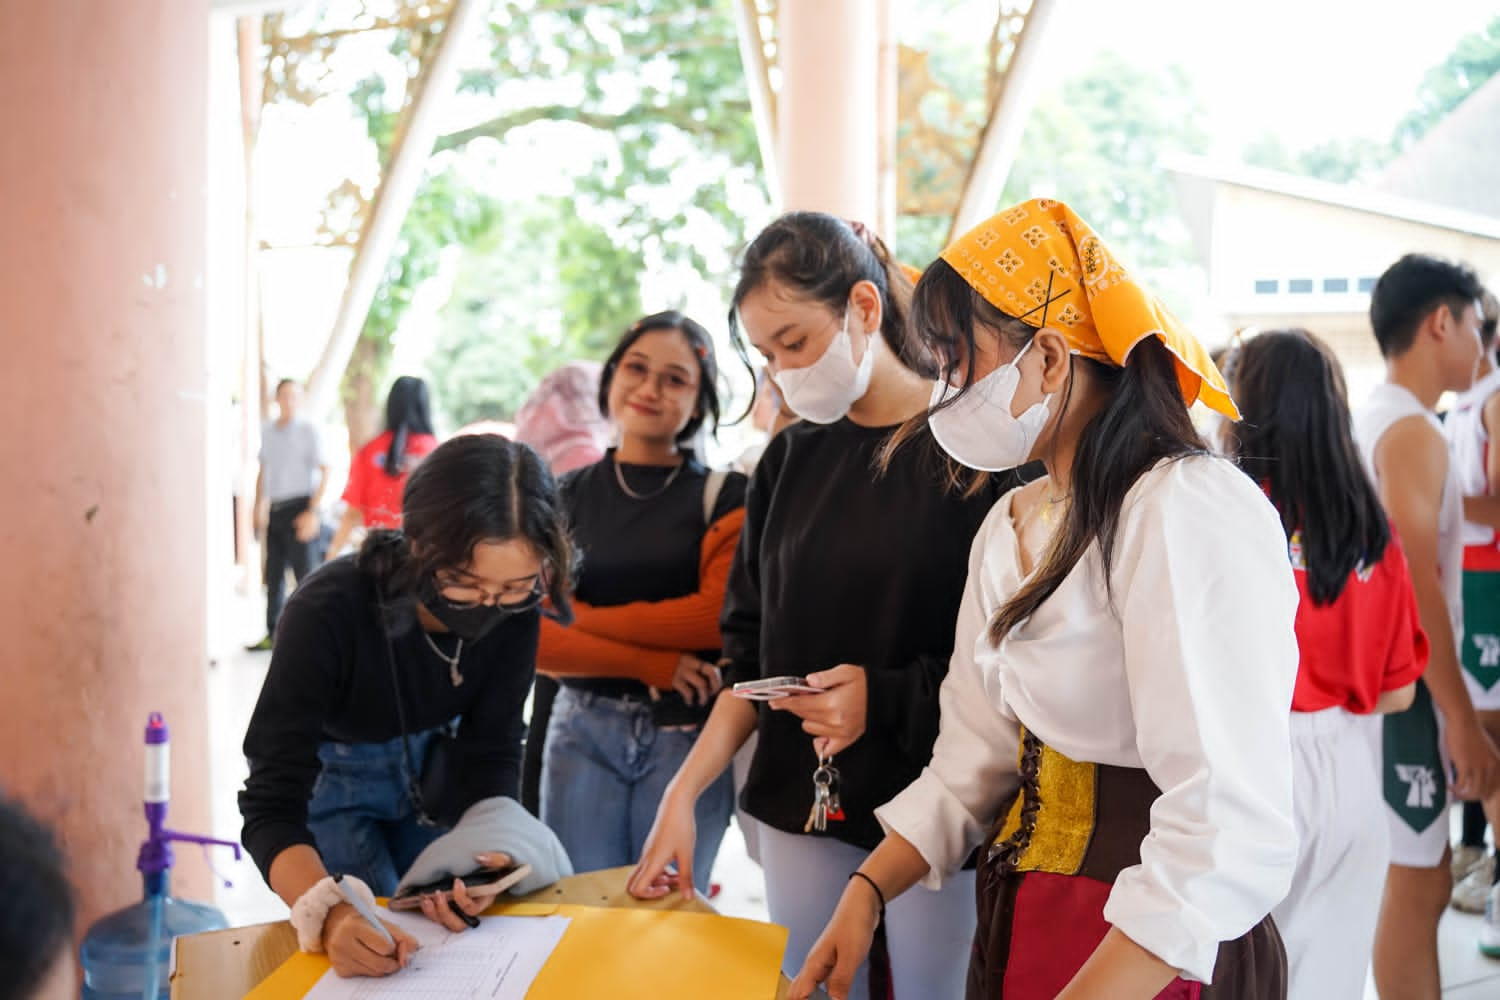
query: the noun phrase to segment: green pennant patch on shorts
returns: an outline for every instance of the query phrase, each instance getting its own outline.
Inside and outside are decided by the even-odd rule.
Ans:
[[[1463,574],[1463,590],[1464,640],[1461,651],[1461,666],[1486,692],[1500,683],[1500,572],[1484,570],[1465,570]]]
[[[1418,681],[1413,705],[1407,711],[1383,716],[1383,790],[1387,803],[1414,832],[1421,833],[1445,813],[1448,799],[1447,782],[1439,745],[1440,733],[1432,699],[1424,682]]]

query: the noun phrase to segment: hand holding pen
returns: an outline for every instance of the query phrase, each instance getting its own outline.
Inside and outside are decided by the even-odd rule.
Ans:
[[[336,882],[347,903],[335,907],[329,911],[324,926],[324,948],[337,974],[344,977],[360,976],[383,977],[405,968],[419,944],[398,927],[381,921],[373,905],[340,878]]]

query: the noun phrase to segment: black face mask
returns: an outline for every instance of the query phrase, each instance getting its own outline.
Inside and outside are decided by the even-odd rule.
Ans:
[[[442,596],[434,580],[429,578],[416,597],[449,631],[465,642],[472,643],[476,642],[507,618],[534,610],[540,602],[540,595],[521,603],[509,605],[488,605],[464,606],[456,605]]]

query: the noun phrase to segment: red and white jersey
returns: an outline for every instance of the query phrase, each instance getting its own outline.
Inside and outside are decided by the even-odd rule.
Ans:
[[[1300,597],[1296,618],[1296,631],[1301,657],[1292,704],[1293,711],[1314,712],[1337,707],[1358,715],[1372,712],[1381,693],[1405,686],[1422,676],[1429,659],[1428,639],[1422,628],[1406,558],[1395,533],[1377,564],[1352,571],[1338,598],[1331,605],[1315,606],[1309,593],[1300,532],[1296,532],[1288,545]]]

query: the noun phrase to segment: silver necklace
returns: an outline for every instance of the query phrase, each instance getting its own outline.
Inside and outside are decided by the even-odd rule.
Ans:
[[[454,654],[450,657],[441,650],[432,639],[429,633],[424,629],[419,628],[430,649],[437,656],[448,665],[450,673],[450,679],[453,686],[458,688],[463,682],[463,676],[457,667],[462,654],[464,642],[462,638],[458,639]]]
[[[612,462],[616,480],[622,491],[629,497],[636,500],[644,500],[651,499],[662,494],[671,486],[682,470],[686,462],[679,462],[660,487],[653,491],[646,493],[639,493],[631,489],[627,484],[622,472],[619,461],[616,457]]]

